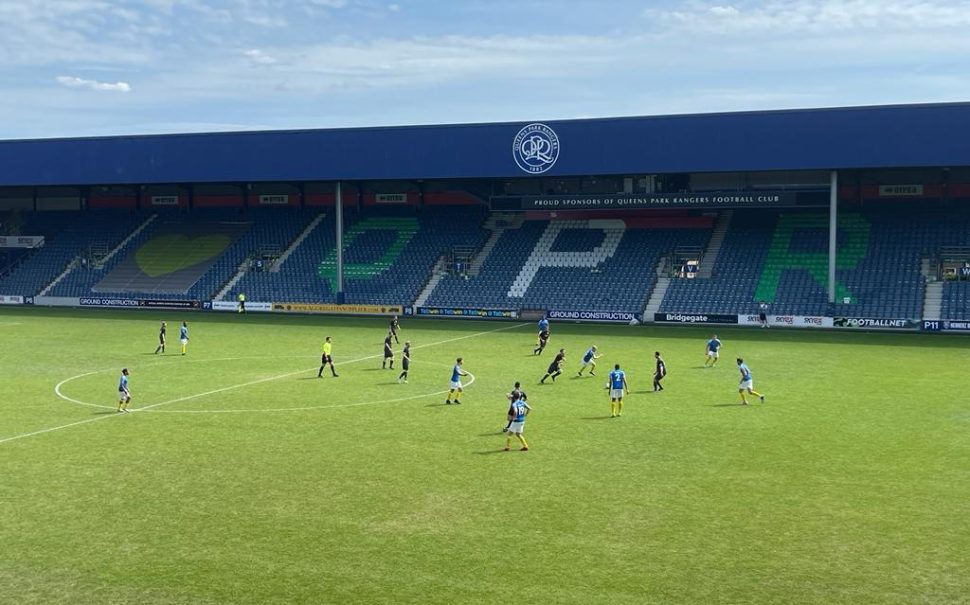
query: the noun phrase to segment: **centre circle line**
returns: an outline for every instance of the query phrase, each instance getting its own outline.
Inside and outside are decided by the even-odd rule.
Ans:
[[[137,408],[132,408],[131,412],[151,412],[160,413],[156,408],[245,387],[286,378],[308,372],[318,368],[313,367],[216,389],[202,393],[181,397]],[[328,406],[317,406],[290,408],[238,410],[172,410],[163,412],[170,413],[249,413],[295,411],[368,405],[375,405],[380,401],[366,402]],[[61,392],[61,387],[69,382],[86,376],[112,370],[97,370],[70,377],[56,384],[54,391],[58,397],[76,404],[104,409],[113,409],[113,407],[81,401],[65,395]],[[495,329],[419,345],[411,348],[418,349],[431,347],[502,331],[519,328],[530,324],[522,323]],[[345,365],[382,357],[382,354],[374,354],[349,360],[336,365]],[[447,390],[427,394],[412,396],[401,400],[408,400],[445,394]],[[234,360],[239,358],[223,358],[208,360],[192,360],[197,363],[208,361],[221,361]],[[472,379],[467,385],[471,385],[476,378],[469,372]],[[386,403],[399,402],[394,400]]]

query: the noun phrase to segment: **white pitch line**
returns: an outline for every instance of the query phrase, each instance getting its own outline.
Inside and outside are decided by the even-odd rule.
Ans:
[[[66,400],[80,405],[99,408],[112,409],[108,406],[100,405],[81,401],[65,395],[60,390],[62,386],[68,382],[91,375],[108,371],[109,370],[98,370],[77,375],[63,380],[56,385],[54,389],[56,395]]]
[[[56,431],[80,425],[125,415],[126,414],[120,413],[118,414],[101,416],[54,427],[17,435],[0,439],[0,444],[1,444],[29,437],[39,435]]]
[[[133,409],[132,411],[145,411],[170,404],[177,403],[227,391],[290,377],[319,369],[316,365],[311,368],[285,373],[231,386],[224,387],[203,393],[182,397]],[[414,349],[436,346],[509,329],[520,327],[527,324],[518,324],[514,326],[501,328],[494,330],[486,331],[413,347]],[[382,357],[382,354],[374,354],[334,365],[344,365]]]
[[[435,392],[426,393],[395,399],[386,399],[355,403],[319,406],[310,406],[283,408],[241,409],[207,410],[149,410],[149,413],[194,414],[233,413],[237,414],[246,413],[272,413],[302,411],[308,411],[326,409],[356,407],[372,405],[396,403],[442,395],[451,391],[449,390],[443,390]],[[475,382],[476,376],[470,372],[466,373],[472,378],[464,387],[469,386]]]
[[[112,414],[97,417],[27,433],[12,436],[0,439],[0,444],[57,431],[110,418],[125,416],[127,414]],[[522,323],[444,340],[417,346],[413,348],[425,348],[476,337],[492,333],[518,328],[530,324]],[[312,370],[302,370],[298,372],[292,372],[247,383],[216,390],[206,394],[212,394],[258,383],[283,378]],[[186,397],[150,405],[131,411],[145,410],[202,396],[203,394]],[[60,393],[56,386],[55,393],[63,399],[89,406],[104,407],[71,399]],[[58,387],[70,380],[99,372],[95,371],[74,377],[61,382]],[[363,359],[377,358],[381,355],[374,355]],[[429,397],[435,394],[421,395],[421,397]],[[358,405],[364,405],[370,402],[366,402]],[[349,407],[356,404],[348,404]]]

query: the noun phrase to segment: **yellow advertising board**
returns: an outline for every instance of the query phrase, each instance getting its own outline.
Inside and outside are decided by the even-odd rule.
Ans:
[[[344,314],[367,315],[403,315],[403,308],[399,305],[344,304],[324,303],[297,303],[276,302],[272,303],[272,312],[299,313]]]

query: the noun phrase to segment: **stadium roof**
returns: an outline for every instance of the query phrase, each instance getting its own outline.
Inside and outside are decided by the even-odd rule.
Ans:
[[[970,166],[970,103],[953,103],[546,121],[529,130],[529,122],[164,135],[0,141],[0,186],[82,185],[229,182],[481,178],[663,173]]]

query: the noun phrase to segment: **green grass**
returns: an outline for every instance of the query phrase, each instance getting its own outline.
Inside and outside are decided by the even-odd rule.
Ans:
[[[968,603],[970,596],[970,407],[967,394],[970,340],[930,335],[723,329],[723,361],[715,369],[699,369],[709,329],[639,328],[554,323],[550,350],[533,358],[534,325],[404,319],[402,335],[414,343],[411,384],[401,385],[380,364],[384,319],[55,310],[0,308],[0,603],[405,603]],[[535,409],[525,428],[531,452],[502,452],[507,390],[521,379]],[[604,376],[615,361],[627,370],[632,389],[622,419],[611,420]],[[442,405],[452,362],[460,354],[475,378],[459,407]],[[736,355],[745,356],[768,403],[738,407]],[[112,412],[120,367],[130,367],[134,407],[157,406],[124,416]],[[604,354],[597,378],[572,379],[584,349],[595,342]],[[340,378],[315,379],[320,345],[331,334]],[[664,394],[649,393],[653,350],[662,350],[670,368]],[[567,347],[566,373],[556,384],[536,385],[557,347]],[[152,356],[160,319],[170,321],[170,354]],[[188,356],[178,356],[175,325],[187,318],[192,338]],[[54,395],[55,384],[92,371],[61,386],[65,396],[101,407],[73,404]]]

